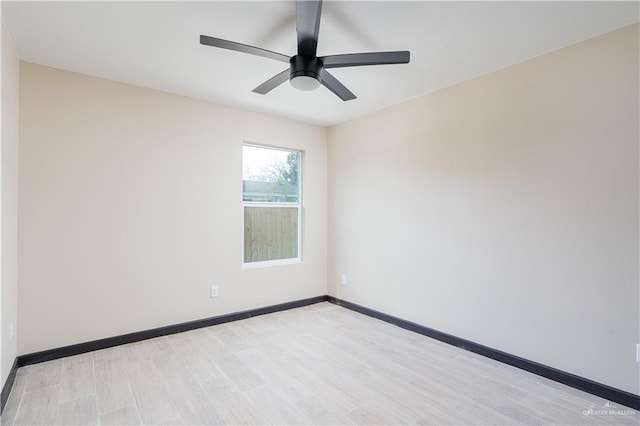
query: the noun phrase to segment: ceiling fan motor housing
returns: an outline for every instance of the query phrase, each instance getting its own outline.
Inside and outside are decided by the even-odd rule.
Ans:
[[[315,57],[311,57],[299,55],[296,55],[290,58],[290,79],[303,76],[313,78],[318,81],[321,81],[321,73],[324,65],[322,59]]]

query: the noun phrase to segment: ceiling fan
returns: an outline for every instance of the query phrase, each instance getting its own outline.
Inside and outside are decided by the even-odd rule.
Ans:
[[[200,35],[200,44],[242,52],[276,60],[290,64],[289,68],[276,75],[255,88],[253,92],[265,95],[288,79],[294,88],[306,91],[314,90],[323,85],[344,101],[355,99],[355,95],[331,74],[326,70],[333,68],[390,64],[401,64],[408,63],[410,59],[410,51],[396,51],[330,55],[320,57],[316,56],[321,13],[322,1],[298,0],[296,4],[296,21],[298,53],[290,57],[283,54],[256,47],[204,35]]]

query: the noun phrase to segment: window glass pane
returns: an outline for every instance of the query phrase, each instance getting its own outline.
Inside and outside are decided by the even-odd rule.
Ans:
[[[300,156],[299,152],[279,150],[252,146],[243,146],[243,200],[258,202],[290,202],[297,203],[299,199],[299,170]]]
[[[284,259],[298,258],[298,207],[270,207],[244,206],[244,259],[245,263]]]

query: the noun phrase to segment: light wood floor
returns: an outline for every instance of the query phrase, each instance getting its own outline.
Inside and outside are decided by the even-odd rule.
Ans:
[[[145,341],[21,368],[3,415],[2,424],[418,424],[571,424],[576,425],[639,424],[640,413],[625,415],[584,415],[585,411],[601,409],[607,401],[328,303],[322,303],[306,307]]]

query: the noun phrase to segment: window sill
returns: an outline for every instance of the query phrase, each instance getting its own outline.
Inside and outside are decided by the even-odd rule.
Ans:
[[[298,264],[302,263],[302,259],[298,258],[294,258],[290,259],[286,259],[266,261],[246,263],[242,263],[242,269],[254,269],[285,265]]]

